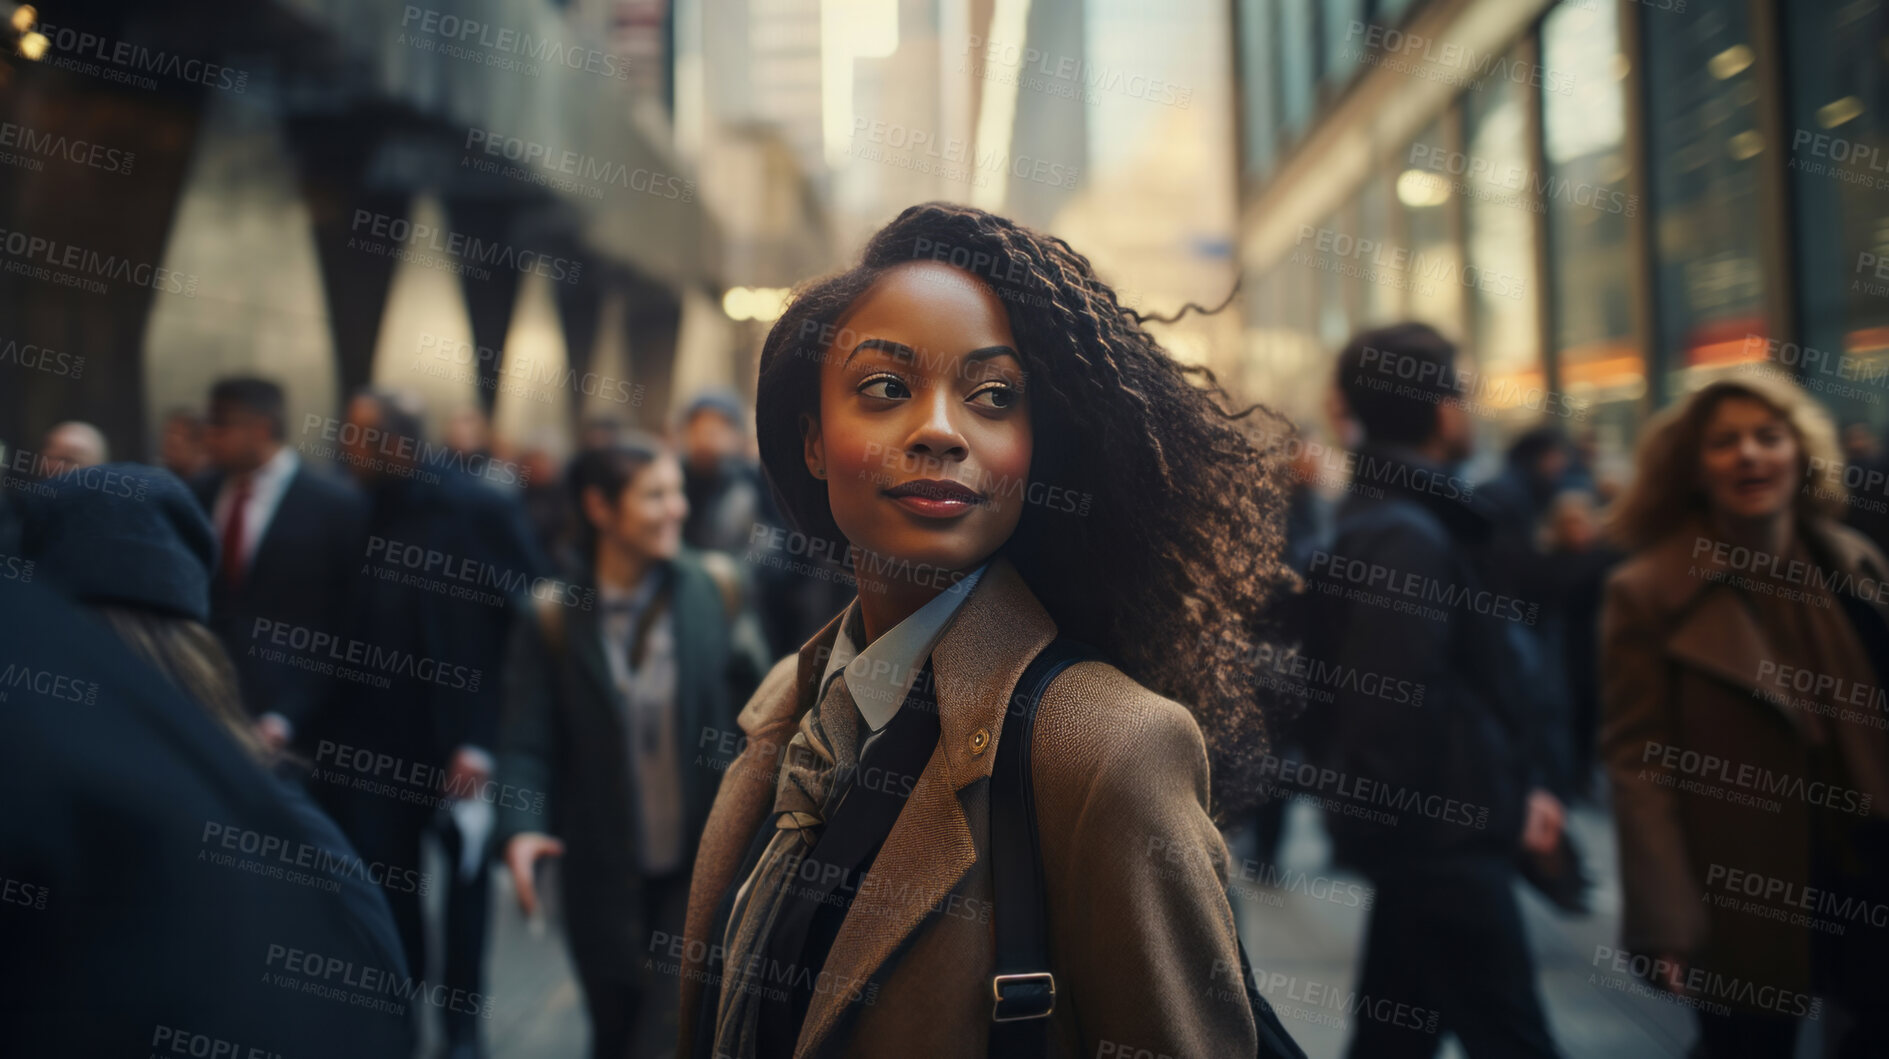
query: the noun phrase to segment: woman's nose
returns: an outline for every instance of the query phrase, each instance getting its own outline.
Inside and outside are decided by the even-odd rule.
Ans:
[[[923,399],[914,402],[922,417],[914,426],[907,443],[908,451],[921,453],[941,459],[951,456],[962,457],[967,451],[965,440],[953,417],[954,397],[946,387],[931,387]]]

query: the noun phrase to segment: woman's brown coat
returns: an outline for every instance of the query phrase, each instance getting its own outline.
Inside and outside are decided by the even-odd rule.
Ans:
[[[1051,1055],[1092,1056],[1099,1051],[1210,1059],[1255,1053],[1255,1028],[1241,988],[1234,920],[1226,895],[1227,848],[1207,813],[1208,771],[1203,739],[1190,713],[1101,662],[1085,662],[1061,675],[1040,703],[1032,755],[1056,992]],[[1030,659],[1056,636],[1055,625],[1009,562],[994,561],[931,655],[941,720],[940,740],[830,950],[825,979],[859,986],[816,993],[793,1055],[983,1057],[987,1051],[993,958],[988,791],[1008,696]],[[702,997],[711,922],[757,828],[769,825],[777,754],[810,701],[837,629],[837,620],[772,672],[739,717],[748,745],[727,769],[695,862],[681,966],[683,1055],[690,1055]]]
[[[1885,790],[1833,791],[1817,786],[1810,766],[1805,711],[1782,704],[1794,694],[1777,680],[1777,655],[1738,589],[1707,574],[1714,540],[1694,521],[1627,562],[1609,578],[1602,620],[1604,719],[1600,742],[1610,776],[1624,894],[1623,948],[1649,957],[1678,956],[1690,965],[1747,982],[1804,992],[1810,987],[1807,929],[1752,912],[1726,882],[1733,869],[1804,886],[1809,880],[1808,847],[1817,813],[1861,815],[1882,811]],[[1832,521],[1807,524],[1808,539],[1828,569],[1866,585],[1885,577],[1883,556],[1861,535]]]

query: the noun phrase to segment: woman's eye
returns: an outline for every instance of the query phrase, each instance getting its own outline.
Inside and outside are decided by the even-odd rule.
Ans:
[[[1015,406],[1018,396],[1018,391],[1006,385],[994,385],[973,393],[971,401],[980,402],[986,407],[996,409],[1007,409]]]
[[[867,396],[889,399],[903,399],[911,396],[911,391],[902,380],[894,376],[880,376],[868,380],[860,387],[858,392]]]

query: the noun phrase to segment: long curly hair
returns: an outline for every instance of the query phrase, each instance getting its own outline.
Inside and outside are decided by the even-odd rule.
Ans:
[[[843,539],[828,506],[826,486],[804,466],[799,415],[819,408],[819,366],[839,320],[886,269],[922,258],[953,264],[986,284],[1004,302],[1025,370],[1034,441],[1030,479],[1084,499],[1082,505],[1028,504],[1004,549],[1062,633],[1098,647],[1129,677],[1191,709],[1207,740],[1216,813],[1224,817],[1253,804],[1274,731],[1294,712],[1294,702],[1254,680],[1259,661],[1277,652],[1280,600],[1299,586],[1282,558],[1288,483],[1283,453],[1293,428],[1283,417],[1257,404],[1239,410],[1208,368],[1176,362],[1144,327],[1148,321],[1171,322],[1126,309],[1085,258],[1063,241],[976,208],[931,202],[909,208],[870,239],[857,266],[799,287],[766,338],[759,366],[757,425],[761,456],[778,502],[802,534],[830,541]]]

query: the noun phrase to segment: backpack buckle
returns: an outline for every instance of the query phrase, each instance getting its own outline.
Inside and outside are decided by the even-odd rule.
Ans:
[[[1010,1022],[1048,1017],[1054,1010],[1056,988],[1053,975],[1048,972],[993,975],[992,988],[994,1003],[992,1018],[994,1022]]]

